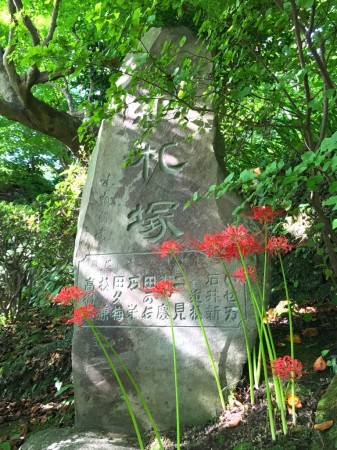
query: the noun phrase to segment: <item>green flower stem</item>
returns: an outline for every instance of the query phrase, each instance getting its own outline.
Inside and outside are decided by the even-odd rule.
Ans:
[[[229,281],[235,300],[236,304],[238,308],[241,321],[242,328],[244,335],[246,349],[248,366],[249,375],[250,393],[251,404],[253,405],[255,403],[254,392],[254,379],[252,362],[251,353],[248,336],[247,330],[243,313],[239,299],[235,288],[231,278],[227,267],[223,260],[221,260],[222,265],[225,273]]]
[[[115,377],[120,388],[123,396],[133,424],[137,437],[140,448],[140,450],[144,450],[144,445],[142,439],[136,419],[130,402],[124,387],[116,369],[116,368],[107,351],[100,338],[100,337],[91,321],[86,319],[86,320],[99,345],[103,352]]]
[[[293,360],[294,358],[294,339],[293,326],[292,317],[291,306],[288,288],[283,263],[280,252],[278,254],[283,280],[288,309],[289,332],[290,340],[290,355]],[[292,417],[293,425],[297,424],[296,423],[295,399],[295,380],[293,377],[291,380],[292,409]]]
[[[164,450],[164,448],[159,432],[152,415],[144,398],[136,382],[128,369],[114,348],[105,336],[93,325],[99,335],[104,341],[107,346],[111,351],[116,358],[127,375],[135,390],[149,419],[158,442],[160,450]]]
[[[255,388],[258,388],[259,387],[259,383],[261,371],[261,346],[262,344],[259,340],[259,348],[257,356],[256,353],[256,345],[254,346],[253,351],[254,374],[254,384]]]
[[[169,317],[171,330],[172,344],[173,358],[174,378],[175,390],[176,412],[176,426],[177,440],[176,438],[177,444],[177,450],[180,450],[180,426],[179,403],[178,380],[177,366],[176,349],[175,342],[174,329],[172,315],[169,300],[166,294],[165,297],[165,301],[167,306]]]
[[[271,434],[272,440],[276,440],[276,432],[275,421],[273,413],[273,409],[270,390],[269,385],[269,381],[267,367],[266,362],[265,351],[263,343],[263,337],[262,330],[259,326],[258,329],[259,339],[262,344],[260,348],[261,348],[261,356],[263,372],[265,381],[267,401],[267,408],[269,420]]]
[[[223,410],[225,410],[226,406],[221,386],[219,377],[216,368],[212,352],[209,343],[203,323],[202,318],[191,287],[189,282],[181,265],[175,255],[172,255],[175,261],[183,278],[191,299],[195,312],[196,312],[200,327],[208,354],[216,384],[217,386],[220,399]]]
[[[247,267],[239,245],[238,248],[240,254],[240,258],[245,274],[249,291],[252,300],[259,336],[260,342],[263,342],[263,337],[266,344],[268,355],[270,360],[275,359],[275,348],[269,325],[269,324],[266,325],[263,320],[265,315],[264,312],[264,298],[262,298],[262,303],[260,307],[254,290],[249,277]],[[277,403],[281,416],[283,432],[287,435],[287,427],[285,413],[285,409],[283,389],[279,385],[280,381],[277,377],[273,376],[273,378]],[[267,371],[264,347],[262,343],[261,350],[262,362],[264,371]],[[268,403],[268,409],[272,407],[271,403]],[[268,391],[266,386],[267,398],[268,396]]]

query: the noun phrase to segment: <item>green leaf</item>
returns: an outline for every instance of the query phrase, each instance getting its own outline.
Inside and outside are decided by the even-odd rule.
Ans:
[[[330,197],[326,200],[322,202],[323,206],[334,206],[333,209],[337,209],[337,196],[333,196],[331,197]]]
[[[240,173],[240,180],[245,183],[253,180],[254,178],[255,180],[255,176],[254,173],[250,170],[246,169]]]
[[[0,450],[11,450],[11,447],[9,442],[2,442],[4,443],[0,443]]]
[[[330,186],[329,189],[329,193],[332,193],[337,191],[337,181],[333,181]]]
[[[334,219],[332,222],[332,228],[335,229],[337,228],[337,219]]]
[[[311,176],[307,179],[307,188],[312,191],[318,191],[320,182],[322,181],[323,177],[322,173],[317,175]]]
[[[321,353],[322,357],[324,357],[328,354],[330,350],[328,349],[324,349],[326,350],[322,350]]]
[[[182,47],[186,41],[187,37],[186,39],[186,36],[183,36],[180,40],[178,44],[179,47]]]

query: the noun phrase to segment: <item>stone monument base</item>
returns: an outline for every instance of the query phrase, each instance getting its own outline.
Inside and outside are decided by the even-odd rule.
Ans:
[[[77,431],[75,428],[71,428],[58,429],[57,428],[44,430],[33,435],[19,448],[22,450],[132,450],[139,449],[138,441],[125,435],[109,434],[105,434],[94,432]]]

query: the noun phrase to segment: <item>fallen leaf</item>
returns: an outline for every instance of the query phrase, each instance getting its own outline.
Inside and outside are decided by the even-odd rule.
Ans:
[[[314,429],[317,430],[323,431],[332,427],[334,422],[333,420],[329,420],[318,424],[314,424]]]
[[[302,343],[300,336],[296,334],[294,334],[293,337],[293,341],[295,344],[299,344]],[[286,341],[289,342],[291,341],[290,337],[288,334],[285,338]]]
[[[323,358],[322,356],[321,356],[317,358],[313,365],[313,369],[316,371],[324,371],[326,368],[326,363]]]
[[[317,328],[315,327],[311,328],[308,328],[302,331],[302,334],[303,336],[312,337],[318,336],[319,332]]]
[[[286,344],[282,342],[279,342],[275,345],[278,347],[285,347],[286,345]]]
[[[294,398],[294,405],[296,409],[302,408],[302,406],[301,401],[299,397],[295,395]],[[287,403],[292,409],[292,394],[288,394],[287,397]]]
[[[39,424],[43,424],[48,420],[48,416],[44,415],[46,416],[42,416],[39,421],[41,423]]]
[[[229,422],[226,423],[227,428],[228,427],[232,427],[230,428],[238,426],[241,421],[241,417],[237,417],[239,418],[234,419]]]

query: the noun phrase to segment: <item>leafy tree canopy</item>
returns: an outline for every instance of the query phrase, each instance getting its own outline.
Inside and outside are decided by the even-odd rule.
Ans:
[[[337,278],[337,258],[334,249],[337,245],[335,212],[337,208],[335,176],[337,162],[331,157],[337,148],[332,137],[336,131],[336,55],[337,12],[334,0],[242,1],[200,0],[126,1],[90,0],[85,2],[58,0],[42,2],[27,0],[8,0],[8,8],[1,9],[0,36],[0,114],[35,130],[54,137],[72,149],[73,153],[80,156],[79,132],[84,145],[88,130],[94,133],[101,120],[115,112],[107,107],[113,98],[115,109],[123,110],[126,92],[116,82],[126,69],[131,77],[129,88],[136,94],[140,84],[147,87],[149,94],[138,97],[149,109],[142,122],[149,130],[170,110],[179,108],[182,127],[186,109],[192,107],[202,113],[209,109],[216,111],[220,120],[225,144],[223,158],[228,174],[223,183],[210,189],[210,194],[220,195],[233,188],[240,187],[251,201],[275,203],[290,206],[308,205],[321,227],[330,261]],[[160,59],[153,60],[154,70],[146,70],[150,56],[140,42],[145,32],[152,26],[186,24],[197,33],[201,42],[207,42],[214,68],[213,75],[202,95],[196,86],[203,81],[202,67],[206,60],[201,57],[197,68],[191,64],[188,56],[169,73],[167,68],[174,66],[176,49],[168,44]],[[125,69],[120,63],[129,51],[137,54],[137,67]],[[155,108],[157,98],[165,100],[162,108]]]

